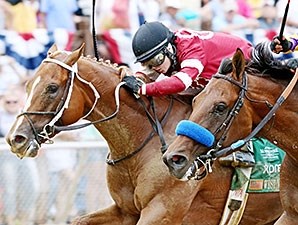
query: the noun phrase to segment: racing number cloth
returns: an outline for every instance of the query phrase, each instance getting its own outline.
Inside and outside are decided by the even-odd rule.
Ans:
[[[262,138],[253,138],[252,140],[255,158],[256,164],[252,171],[247,192],[252,193],[258,192],[262,193],[269,192],[279,192],[280,174],[280,167],[286,153],[281,149],[266,139]]]

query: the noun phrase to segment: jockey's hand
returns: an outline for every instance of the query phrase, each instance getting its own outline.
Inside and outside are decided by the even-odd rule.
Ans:
[[[275,36],[271,42],[270,47],[273,52],[279,54],[277,53],[284,52],[289,52],[287,51],[291,50],[291,45],[292,45],[290,41],[289,41],[284,37],[282,37],[282,40],[279,36]]]
[[[125,88],[133,93],[138,94],[140,94],[140,90],[141,86],[145,83],[142,80],[134,76],[126,76],[121,80],[126,83],[124,85]]]
[[[290,69],[294,71],[292,72],[296,71],[297,67],[298,69],[298,59],[296,58],[292,58],[288,60],[286,64],[286,66]]]

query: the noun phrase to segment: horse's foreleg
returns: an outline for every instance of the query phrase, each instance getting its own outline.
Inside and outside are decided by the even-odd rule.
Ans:
[[[118,224],[125,225],[135,225],[137,222],[139,217],[137,216],[132,215],[128,214],[124,214],[122,210],[115,205],[113,205],[105,209],[81,216],[75,219],[71,224],[74,225],[120,225]]]

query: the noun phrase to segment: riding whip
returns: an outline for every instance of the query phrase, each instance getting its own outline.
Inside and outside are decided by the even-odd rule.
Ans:
[[[289,8],[290,0],[288,0],[285,10],[284,15],[282,21],[281,27],[279,35],[280,40],[282,40],[283,36],[283,34],[287,18]]]
[[[99,60],[99,58],[97,46],[97,38],[95,26],[95,10],[96,0],[93,0],[92,9],[92,33],[93,39],[94,53],[97,60]]]

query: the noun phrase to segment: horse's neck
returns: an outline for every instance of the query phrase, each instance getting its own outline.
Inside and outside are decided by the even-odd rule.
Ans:
[[[98,62],[92,59],[83,57],[78,60],[78,81],[77,83],[81,91],[81,95],[84,97],[86,110],[88,110],[92,107],[96,97],[98,95],[98,104],[101,102],[106,102],[110,104],[110,107],[104,107],[107,111],[102,110],[102,115],[98,115],[101,117],[109,113],[108,108],[112,108],[115,107],[114,99],[114,92],[117,86],[120,82],[119,69],[111,64],[103,62],[102,61]]]
[[[95,121],[112,115],[116,110],[116,98],[119,97],[120,104],[119,111],[115,117],[105,122],[99,123],[95,125],[98,130],[109,144],[111,154],[114,158],[129,154],[141,146],[144,140],[148,139],[149,135],[153,132],[153,128],[145,112],[145,110],[132,94],[121,88],[120,89],[119,93],[115,93],[116,86],[120,83],[120,72],[106,65],[101,65],[88,60],[89,59],[84,59],[82,63],[80,63],[79,68],[83,77],[93,83],[100,95],[97,105],[88,118],[91,121]],[[186,119],[191,111],[191,106],[178,101],[174,100],[173,108],[164,128],[164,134],[173,137],[176,124],[182,119]],[[170,100],[167,98],[154,98],[155,110],[160,120],[165,115],[170,104]],[[94,98],[89,89],[88,98],[90,99]],[[147,109],[149,107],[149,101],[144,97]],[[153,149],[160,149],[160,144],[151,147]],[[89,99],[89,108],[91,107]],[[154,138],[158,138],[156,134]],[[82,87],[83,92],[85,92]]]
[[[97,128],[109,144],[112,158],[122,157],[135,151],[140,148],[154,131],[151,123],[145,112],[145,110],[137,101],[133,96],[127,96],[120,99],[121,104],[119,112],[116,117],[107,122],[102,124],[98,124]],[[165,126],[163,126],[163,132],[166,143],[169,143],[174,136],[174,131],[177,123],[181,120],[187,118],[191,110],[190,106],[177,101],[174,101],[173,107],[170,114],[163,122],[165,122]],[[155,108],[160,122],[170,106],[170,100],[163,99],[155,99]],[[145,144],[150,147],[150,155],[153,152],[160,152],[161,144],[157,134],[154,132],[154,136],[149,145]]]
[[[83,57],[78,62],[78,73],[81,78],[88,82],[78,82],[77,85],[79,88],[84,100],[85,113],[92,110],[91,114],[86,118],[92,122],[101,120],[110,116],[117,110],[116,99],[121,97],[122,90],[115,94],[115,89],[120,82],[119,69],[105,62],[97,62],[91,59]],[[111,146],[116,145],[114,146],[120,145],[122,141],[127,143],[131,137],[130,132],[132,128],[131,122],[133,119],[126,118],[125,114],[119,112],[115,118],[109,119],[105,122],[96,123],[95,126],[104,137],[110,144]],[[126,106],[128,104],[121,104],[121,111],[127,112],[127,115],[134,115],[133,110]],[[121,101],[119,103],[134,101],[132,97]],[[93,110],[93,105],[96,100],[97,93],[99,97]],[[95,89],[95,93],[92,89],[94,89],[87,83],[90,83]],[[135,116],[139,122],[139,116],[137,113]]]
[[[288,97],[285,102],[281,105],[273,116],[271,120],[266,124],[259,134],[264,137],[268,139],[272,142],[276,144],[290,154],[292,154],[294,149],[295,154],[293,154],[291,158],[298,159],[297,148],[298,150],[298,134],[297,130],[298,122],[297,118],[298,106],[298,91],[295,87],[292,92]],[[258,78],[254,78],[254,80],[251,84],[252,89],[249,89],[248,95],[255,99],[259,100],[259,103],[251,103],[253,108],[252,113],[257,115],[253,115],[255,126],[258,125],[261,119],[266,116],[270,109],[266,105],[263,101],[268,101],[272,105],[274,105],[281,94],[286,87],[286,82],[282,81],[279,83],[275,83],[269,80],[265,80],[265,79],[260,82]],[[251,96],[250,93],[254,93]]]

